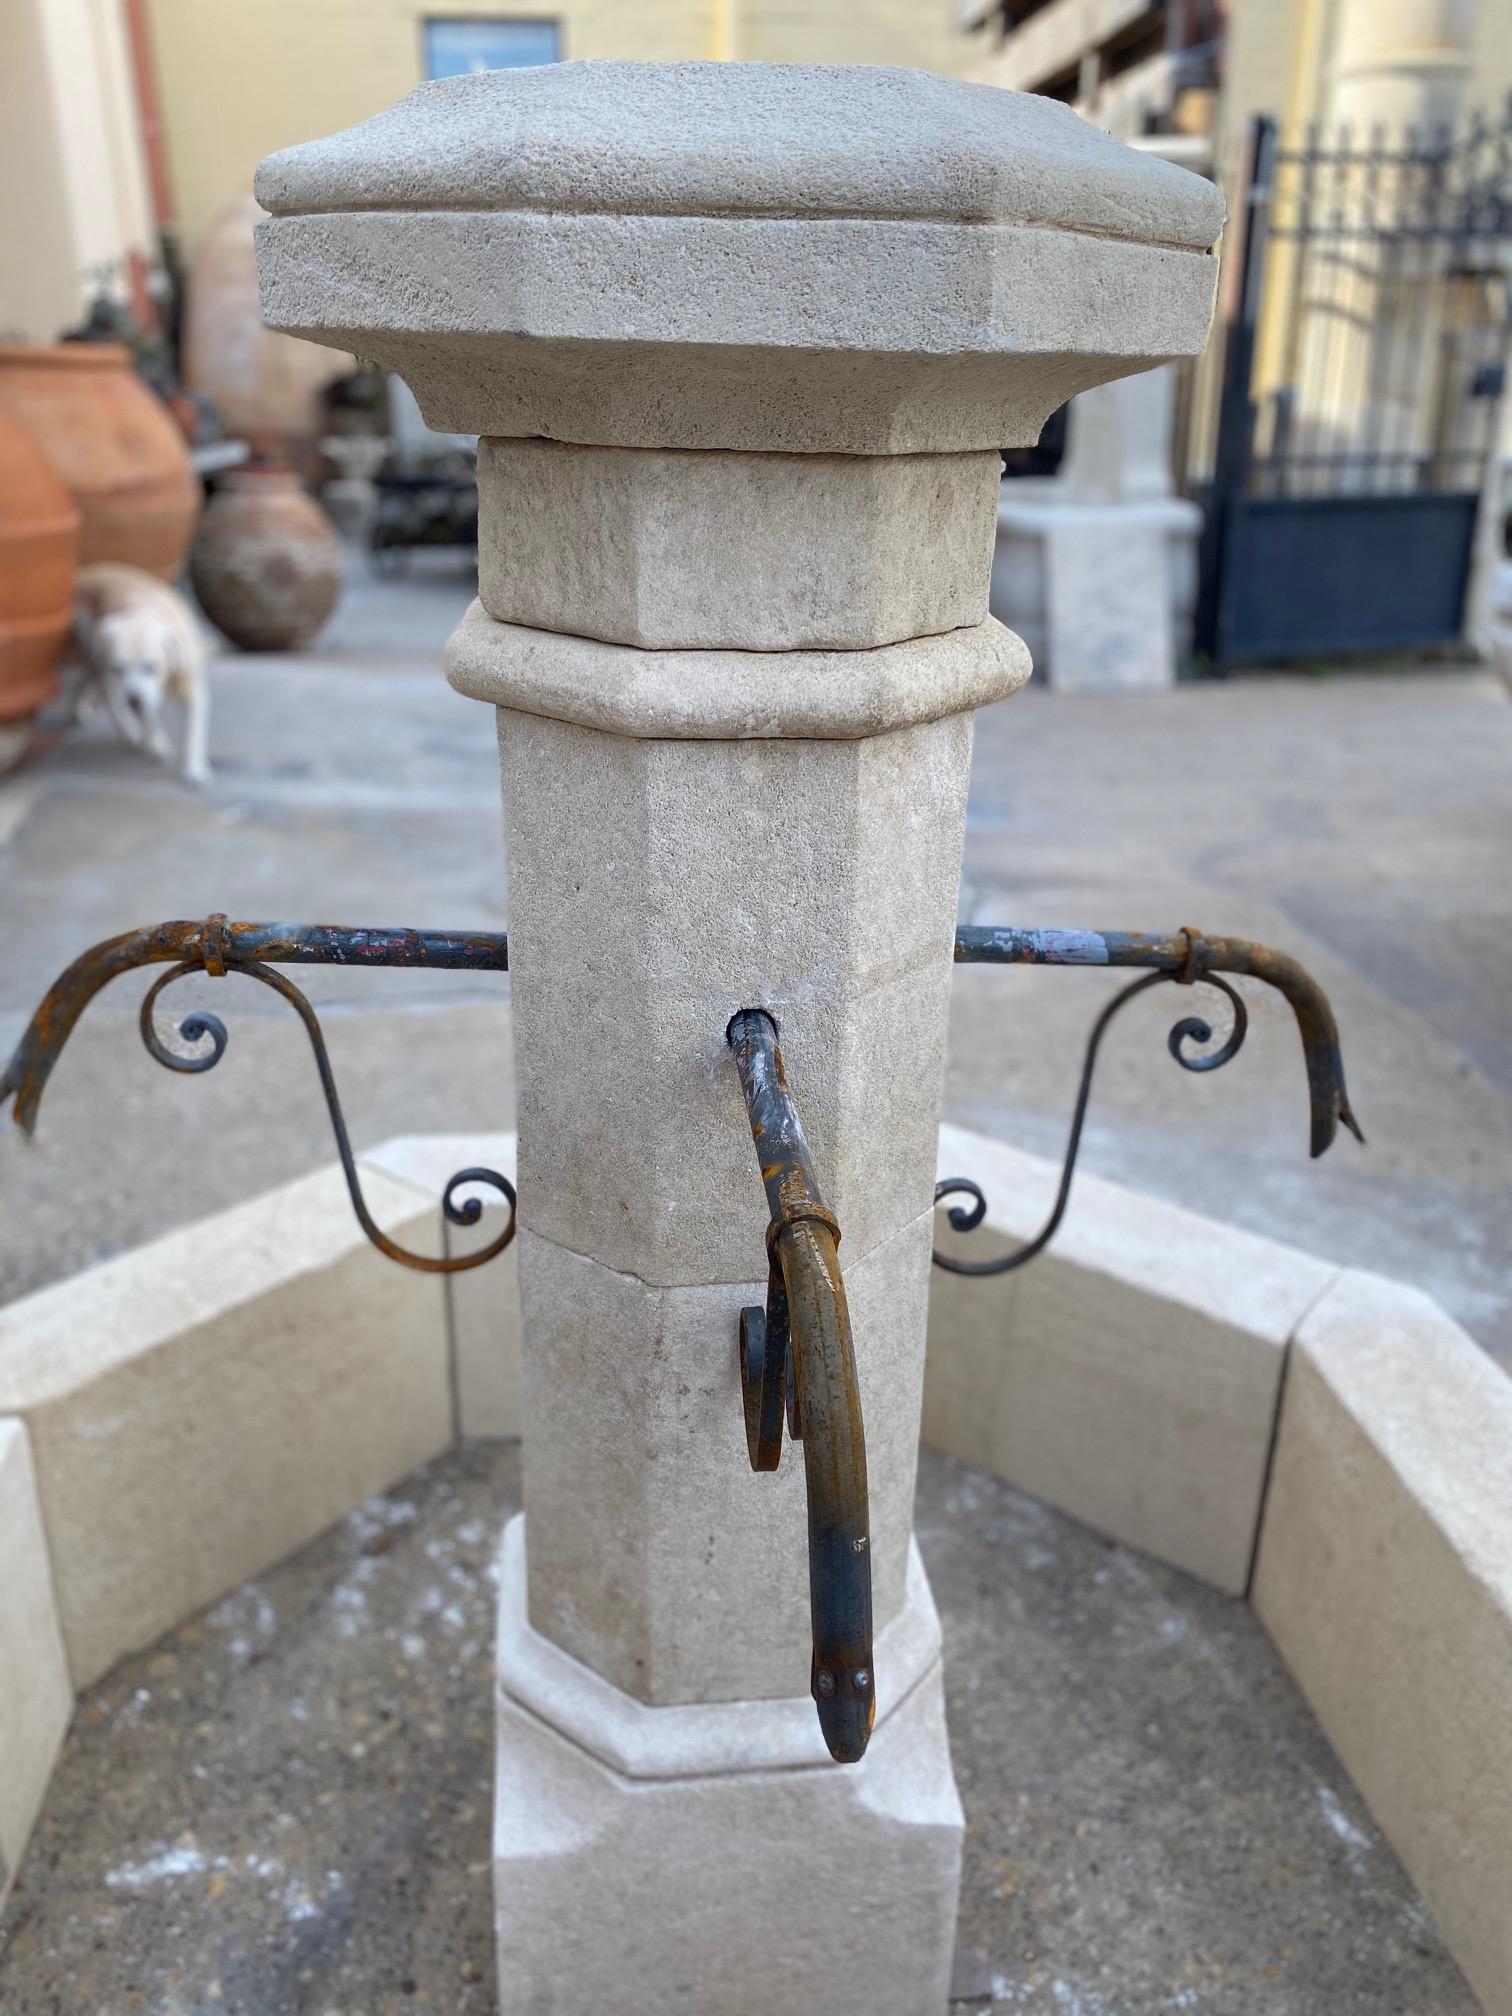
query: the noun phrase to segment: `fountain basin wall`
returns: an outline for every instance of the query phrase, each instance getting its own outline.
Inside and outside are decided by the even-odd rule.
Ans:
[[[924,1440],[1253,1605],[1488,2011],[1512,2013],[1512,1491],[1512,1384],[1430,1299],[1411,1288],[1329,1263],[1091,1177],[1082,1177],[1051,1253],[1006,1281],[932,1275]],[[0,1310],[0,1892],[13,1880],[79,1691],[113,1664],[284,1556],[462,1436],[518,1434],[520,1311],[513,1249],[491,1267],[445,1279],[398,1270],[366,1246],[332,1166]],[[362,1157],[365,1190],[380,1225],[407,1246],[487,1240],[496,1214],[465,1234],[443,1226],[436,1198],[461,1161],[514,1171],[514,1138],[403,1137]],[[975,1175],[992,1201],[986,1224],[958,1250],[989,1258],[1035,1229],[1058,1174],[1052,1165],[963,1129],[941,1129],[941,1173]],[[732,1347],[730,1406],[740,1406]]]

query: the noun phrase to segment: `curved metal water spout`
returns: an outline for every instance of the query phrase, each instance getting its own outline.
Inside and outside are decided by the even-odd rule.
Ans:
[[[793,1439],[802,1441],[807,1495],[813,1651],[811,1685],[826,1743],[838,1762],[856,1762],[865,1752],[875,1718],[868,1487],[863,1425],[847,1301],[837,1261],[839,1226],[820,1196],[802,1127],[787,1085],[776,1025],[765,1010],[747,1010],[735,1015],[726,1034],[736,1059],[770,1213],[768,1304],[741,1310],[740,1365],[749,1455],[753,1470],[778,1468],[785,1414]]]

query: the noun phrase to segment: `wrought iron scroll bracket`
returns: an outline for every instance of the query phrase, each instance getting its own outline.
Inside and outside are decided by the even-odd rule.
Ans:
[[[139,1030],[146,1050],[161,1066],[178,1073],[199,1075],[216,1067],[228,1047],[228,1031],[219,1016],[206,1010],[191,1011],[174,1026],[179,1040],[198,1049],[178,1051],[163,1041],[154,1021],[159,996],[179,979],[201,973],[217,979],[238,973],[274,990],[296,1011],[308,1036],[354,1213],[369,1241],[390,1259],[421,1272],[454,1273],[482,1266],[502,1252],[514,1238],[516,1194],[511,1181],[495,1170],[475,1166],[456,1172],[445,1185],[441,1207],[448,1222],[461,1227],[477,1224],[484,1206],[477,1196],[458,1201],[457,1192],[476,1185],[494,1189],[510,1207],[500,1235],[473,1253],[449,1256],[419,1254],[397,1245],[378,1225],[367,1206],[320,1021],[306,995],[268,962],[507,970],[507,940],[500,934],[264,924],[230,924],[221,912],[199,923],[170,923],[133,932],[90,949],[63,974],[36,1011],[0,1082],[0,1103],[14,1095],[14,1117],[29,1136],[34,1130],[43,1090],[69,1036],[90,1000],[118,974],[152,963],[175,962],[149,988],[140,1007]]]
[[[932,1261],[943,1270],[970,1276],[1000,1275],[1026,1265],[1047,1247],[1062,1222],[1069,1202],[1097,1058],[1108,1027],[1127,1002],[1158,984],[1208,985],[1225,996],[1233,1013],[1230,1031],[1215,1050],[1194,1052],[1186,1046],[1212,1043],[1214,1027],[1201,1015],[1185,1016],[1168,1032],[1170,1056],[1185,1070],[1204,1073],[1224,1067],[1239,1053],[1249,1029],[1246,1001],[1222,974],[1233,973],[1259,978],[1283,994],[1295,1014],[1303,1048],[1311,1103],[1311,1153],[1315,1159],[1331,1145],[1340,1124],[1364,1142],[1346,1093],[1337,1027],[1327,997],[1311,976],[1290,957],[1250,941],[1222,938],[1209,941],[1196,927],[1184,927],[1166,940],[1140,934],[1019,929],[1015,927],[963,927],[956,933],[956,963],[1031,964],[1073,966],[1143,966],[1151,969],[1113,996],[1097,1017],[1086,1046],[1058,1188],[1050,1214],[1038,1234],[1014,1251],[992,1260],[966,1260],[935,1250]],[[981,1225],[988,1209],[983,1189],[971,1178],[951,1177],[936,1184],[936,1203],[958,1195],[970,1198],[970,1205],[953,1204],[946,1215],[954,1229],[967,1234]]]

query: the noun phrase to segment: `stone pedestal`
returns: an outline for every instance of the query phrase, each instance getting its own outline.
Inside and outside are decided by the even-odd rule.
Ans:
[[[351,544],[366,545],[378,507],[377,478],[394,444],[388,436],[352,434],[327,436],[320,444],[322,453],[336,473],[322,485],[322,502],[337,528]]]
[[[945,1018],[973,712],[1025,680],[1028,654],[986,611],[1000,445],[1029,440],[1070,392],[1200,346],[1210,310],[1219,201],[1208,184],[1131,154],[1051,103],[900,71],[601,63],[438,81],[353,132],[271,158],[258,178],[268,319],[404,372],[432,426],[479,432],[480,595],[448,649],[452,684],[498,708],[510,875],[511,960],[518,1067],[527,1512],[505,1540],[500,1627],[496,1868],[501,2006],[508,2012],[923,2013],[945,2004],[962,1827],[945,1744],[937,1624],[910,1536]],[[774,1015],[825,1197],[838,1216],[867,1439],[878,1722],[862,1764],[830,1763],[812,1710],[802,1450],[765,1476],[748,1469],[737,1374],[737,1312],[764,1292],[766,1209],[725,1029],[748,1006]]]
[[[1170,466],[1174,373],[1168,368],[1098,387],[1077,397],[1070,413],[1067,454],[1056,478],[1004,482],[999,510],[991,592],[991,611],[1025,638],[1040,673],[1058,690],[1115,691],[1170,686],[1191,650],[1201,513],[1196,505],[1175,495]]]

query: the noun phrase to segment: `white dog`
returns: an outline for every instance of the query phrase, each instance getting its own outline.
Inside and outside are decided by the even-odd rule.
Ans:
[[[183,708],[183,730],[179,761],[180,775],[190,784],[209,782],[208,743],[209,713],[205,641],[187,602],[178,592],[142,570],[113,562],[81,567],[75,580],[74,633],[87,669],[79,697],[80,712],[96,710],[101,702],[124,739],[164,762],[172,761],[173,750],[166,723],[166,702],[176,700]]]

